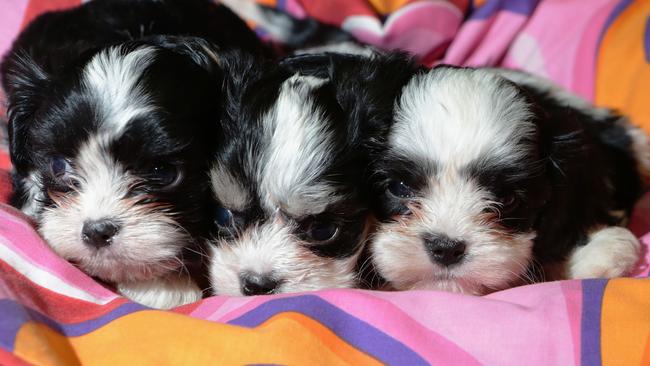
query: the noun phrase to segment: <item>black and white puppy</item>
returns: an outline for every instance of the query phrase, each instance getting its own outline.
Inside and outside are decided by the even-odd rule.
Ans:
[[[388,115],[383,110],[395,96],[390,94],[392,82],[386,82],[387,88],[360,86],[381,82],[376,67],[393,60],[370,60],[364,63],[335,55],[317,55],[286,59],[280,67],[256,71],[249,66],[227,74],[249,76],[231,80],[227,86],[229,106],[227,116],[223,119],[224,141],[219,143],[211,171],[212,188],[215,202],[214,220],[215,225],[210,274],[212,289],[216,294],[237,295],[259,295],[357,286],[358,280],[355,269],[370,228],[368,193],[364,188],[364,176],[367,163],[366,137],[377,126],[385,126],[387,122],[378,120]],[[401,68],[403,62],[393,62]]]
[[[522,73],[504,70],[438,67],[416,74],[403,89],[395,105],[393,124],[382,149],[376,153],[373,167],[378,216],[382,219],[372,240],[371,253],[377,271],[394,290],[431,289],[480,294],[512,286],[529,276],[531,267],[538,263],[555,278],[615,277],[625,274],[638,260],[640,244],[633,234],[622,227],[642,189],[650,164],[648,138],[624,118],[607,109],[597,108],[545,81]]]
[[[20,35],[2,64],[2,82],[7,95],[11,157],[14,167],[15,192],[12,203],[34,219],[42,236],[57,253],[90,275],[114,285],[127,297],[153,307],[170,307],[200,299],[201,291],[185,273],[209,228],[205,221],[208,195],[207,158],[212,137],[220,132],[213,120],[219,116],[220,83],[216,57],[209,43],[200,39],[175,35],[197,34],[228,46],[237,39],[222,36],[206,16],[210,14],[223,21],[224,34],[241,39],[243,44],[251,39],[249,29],[228,10],[205,1],[151,1],[97,0],[71,10],[46,14],[38,18]]]

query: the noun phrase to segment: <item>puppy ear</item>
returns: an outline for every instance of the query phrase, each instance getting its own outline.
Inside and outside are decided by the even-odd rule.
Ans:
[[[15,51],[7,57],[1,67],[2,83],[8,102],[7,114],[8,120],[8,131],[10,147],[10,155],[17,172],[26,171],[31,161],[26,153],[29,144],[28,133],[32,117],[39,107],[41,102],[45,97],[50,80],[49,76],[26,51]]]
[[[206,40],[198,37],[158,35],[145,39],[146,43],[163,48],[187,57],[200,67],[205,70],[211,75],[220,77],[222,74],[222,63],[220,55],[220,51],[217,46]]]
[[[325,54],[305,54],[287,58],[280,62],[282,66],[296,72],[307,75],[330,79],[335,90],[337,102],[350,118],[350,125],[354,134],[366,144],[380,144],[392,123],[393,109],[397,98],[401,94],[401,90],[411,77],[420,70],[413,59],[404,53],[378,54],[369,56],[346,54],[323,53]]]
[[[348,59],[352,62],[356,59],[360,59],[360,57],[350,55],[325,53],[319,54],[303,54],[287,57],[280,61],[280,66],[295,73],[296,72],[305,75],[313,76],[321,78],[329,78],[333,75],[336,62],[340,63],[344,60]]]

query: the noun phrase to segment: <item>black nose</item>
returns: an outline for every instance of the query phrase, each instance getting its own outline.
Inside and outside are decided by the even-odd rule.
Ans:
[[[120,226],[112,220],[106,219],[101,219],[99,220],[85,221],[82,230],[82,238],[85,243],[96,248],[104,247],[110,245],[114,236],[119,232]]]
[[[247,296],[258,295],[263,295],[270,294],[274,293],[278,286],[280,282],[267,275],[263,275],[247,273],[248,274],[244,274],[240,277],[242,293]]]
[[[461,261],[464,256],[466,248],[465,243],[459,240],[455,240],[443,235],[435,235],[425,238],[425,246],[431,260],[443,265],[448,266],[452,265]]]

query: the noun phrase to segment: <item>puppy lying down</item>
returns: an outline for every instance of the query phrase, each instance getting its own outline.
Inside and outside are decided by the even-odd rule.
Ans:
[[[383,147],[376,151],[372,169],[380,222],[369,248],[376,269],[393,289],[431,289],[480,294],[539,279],[614,277],[626,274],[638,261],[640,244],[633,234],[623,227],[635,202],[640,195],[650,167],[650,152],[646,135],[612,110],[597,108],[545,81],[526,74],[507,70],[441,67],[417,73],[403,89],[395,104],[394,118]]]
[[[281,65],[262,68],[244,64],[231,73],[225,88],[230,103],[223,121],[224,143],[217,143],[210,172],[214,202],[214,238],[211,242],[210,276],[213,293],[232,295],[257,295],[359,286],[359,279],[355,269],[371,228],[369,197],[364,178],[368,162],[367,146],[377,127],[387,124],[381,119],[391,115],[387,111],[399,87],[386,81],[376,70],[400,69],[411,65],[396,57],[363,62],[333,55],[287,59]],[[394,78],[392,82],[404,84],[406,78]]]
[[[34,219],[42,236],[56,252],[88,274],[115,287],[127,297],[153,307],[170,307],[201,299],[201,290],[188,275],[188,268],[197,267],[201,240],[207,233],[206,217],[208,140],[219,133],[215,120],[219,115],[220,85],[207,40],[177,35],[193,34],[207,37],[225,47],[238,39],[253,49],[258,41],[244,23],[226,9],[207,1],[139,1],[116,0],[91,2],[69,10],[42,14],[22,32],[2,64],[2,82],[7,94],[11,156],[14,167],[15,192],[12,203]]]

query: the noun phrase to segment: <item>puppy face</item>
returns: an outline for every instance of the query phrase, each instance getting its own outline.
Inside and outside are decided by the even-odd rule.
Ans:
[[[367,210],[360,193],[361,170],[356,162],[358,154],[347,133],[348,124],[329,90],[329,82],[325,79],[295,74],[261,81],[249,88],[238,112],[239,119],[226,128],[226,146],[219,151],[211,171],[212,190],[216,204],[214,215],[215,227],[210,270],[211,284],[215,294],[252,295],[304,291],[338,287],[349,287],[355,284],[354,266],[366,234]]]
[[[208,133],[205,128],[216,113],[210,106],[217,98],[201,69],[184,57],[162,48],[144,45],[134,46],[123,45],[105,49],[61,75],[49,77],[42,93],[45,97],[27,120],[13,122],[13,144],[23,146],[22,151],[13,150],[24,194],[23,210],[35,218],[41,234],[56,252],[88,273],[111,283],[149,279],[182,266],[181,250],[194,242],[194,237],[204,231],[202,219],[207,183],[203,177],[207,168],[201,157],[207,155],[205,143],[200,137]],[[38,73],[36,65],[22,65],[29,68]]]
[[[537,131],[529,104],[516,86],[483,70],[439,68],[415,76],[403,90],[401,98],[397,103],[394,124],[387,140],[387,148],[375,160],[376,193],[380,201],[378,211],[382,220],[371,246],[372,257],[380,274],[396,289],[432,289],[480,294],[504,287],[523,276],[532,257],[533,240],[536,235],[533,226],[540,208],[547,197],[539,151],[536,144]]]

